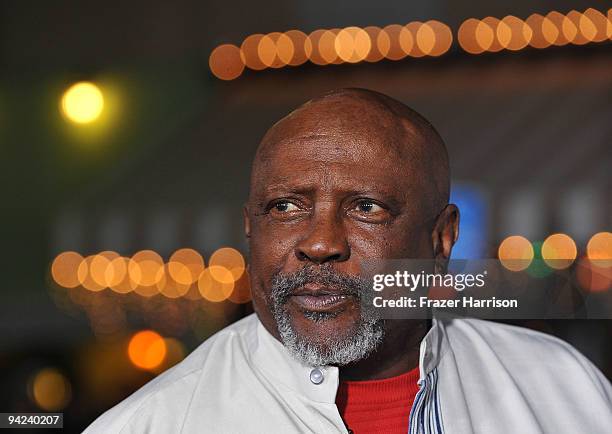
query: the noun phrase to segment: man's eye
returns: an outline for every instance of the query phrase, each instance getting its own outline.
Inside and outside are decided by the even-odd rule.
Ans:
[[[384,210],[382,207],[371,201],[367,201],[363,200],[365,201],[361,201],[357,204],[355,209],[360,212],[367,213],[377,213]]]
[[[280,201],[282,202],[277,202],[273,207],[273,209],[279,212],[288,212],[300,210],[299,209],[295,204],[287,201]]]

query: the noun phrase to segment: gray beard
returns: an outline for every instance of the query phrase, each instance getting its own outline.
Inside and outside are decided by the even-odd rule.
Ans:
[[[361,303],[361,314],[358,322],[348,336],[328,336],[323,343],[315,342],[308,337],[299,335],[293,325],[291,317],[286,308],[286,303],[294,290],[308,283],[314,283],[340,289],[345,293],[355,296],[359,300],[369,299],[372,295],[372,291],[366,280],[362,278],[338,273],[328,263],[318,267],[311,266],[306,267],[295,273],[289,274],[278,273],[273,276],[269,304],[283,344],[294,358],[306,365],[311,366],[336,365],[341,366],[364,359],[379,347],[384,337],[384,320],[380,319],[374,310],[365,309],[372,303]],[[336,314],[316,312],[303,312],[304,316],[315,323],[319,323],[332,319]]]

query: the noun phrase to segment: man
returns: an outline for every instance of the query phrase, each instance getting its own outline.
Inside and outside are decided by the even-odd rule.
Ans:
[[[253,162],[250,193],[244,211],[245,233],[249,241],[251,283],[255,313],[212,336],[182,362],[100,417],[86,433],[346,433],[350,430],[356,433],[607,433],[612,429],[612,388],[600,372],[578,352],[558,339],[524,329],[473,319],[383,320],[362,309],[361,301],[370,289],[362,269],[363,260],[395,258],[431,259],[444,265],[458,236],[459,211],[449,201],[449,172],[446,148],[434,128],[416,112],[388,97],[368,90],[349,89],[333,92],[308,102],[274,125],[263,138]]]

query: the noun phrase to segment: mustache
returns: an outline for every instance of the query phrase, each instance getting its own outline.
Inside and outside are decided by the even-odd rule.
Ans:
[[[340,272],[334,269],[332,263],[328,263],[319,266],[313,265],[306,266],[298,271],[291,273],[276,272],[271,279],[271,285],[270,298],[274,305],[280,305],[285,303],[296,290],[308,284],[315,284],[335,289],[344,295],[348,295],[353,296],[359,299],[366,295],[370,288],[369,281],[361,277]]]

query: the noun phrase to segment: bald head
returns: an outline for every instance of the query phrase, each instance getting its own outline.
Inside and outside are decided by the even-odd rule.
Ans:
[[[424,117],[404,104],[383,94],[371,90],[350,88],[332,91],[305,103],[280,120],[269,129],[263,138],[257,151],[254,161],[251,181],[252,186],[260,172],[259,167],[266,164],[272,154],[284,151],[289,143],[301,140],[334,137],[338,148],[346,147],[347,158],[351,153],[351,149],[358,141],[369,145],[373,156],[391,155],[395,158],[399,176],[409,177],[422,189],[424,203],[433,210],[440,210],[449,200],[449,167],[447,150],[443,141],[437,131]]]
[[[385,328],[390,335],[408,334],[408,325],[400,322],[385,325],[361,310],[360,300],[366,293],[364,265],[373,260],[405,258],[435,259],[437,270],[445,265],[458,234],[458,209],[448,202],[449,190],[448,158],[444,144],[434,128],[421,116],[401,103],[377,92],[355,89],[345,89],[326,94],[303,105],[275,124],[265,135],[258,149],[253,165],[249,198],[244,210],[245,233],[249,240],[251,286],[255,310],[265,327],[282,342],[298,359],[313,365],[332,363],[343,365],[364,359],[381,344]],[[389,340],[386,351],[395,359],[394,343],[407,341],[403,337]]]

